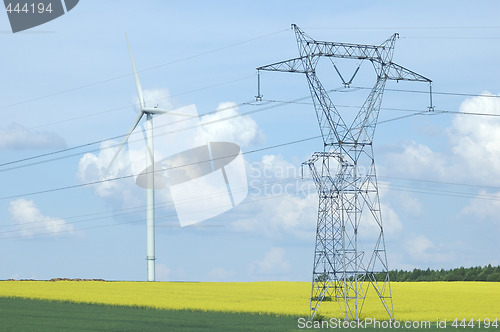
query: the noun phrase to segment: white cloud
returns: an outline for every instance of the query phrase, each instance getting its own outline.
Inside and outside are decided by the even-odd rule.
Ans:
[[[284,249],[280,247],[273,247],[267,252],[262,260],[258,260],[251,264],[250,269],[253,272],[257,274],[281,274],[289,270],[290,266],[289,262],[285,258],[286,254]]]
[[[101,144],[99,154],[87,153],[80,159],[78,167],[77,178],[83,183],[99,182],[89,187],[97,196],[105,199],[106,203],[115,210],[140,206],[145,202],[145,193],[143,189],[135,184],[134,177],[129,177],[132,175],[130,157],[134,155],[128,153],[123,149],[104,178],[109,179],[124,177],[123,179],[100,182],[105,171],[118,147],[110,147],[119,143],[115,141],[106,141]]]
[[[246,167],[248,175],[249,194],[246,203],[236,207],[241,217],[232,222],[231,228],[238,232],[250,232],[272,238],[292,237],[298,239],[310,240],[314,238],[317,213],[318,200],[314,183],[310,180],[305,180],[296,177],[297,169],[280,155],[264,155],[260,161],[253,162]]]
[[[390,206],[383,204],[381,204],[382,217],[382,221],[384,229],[384,233],[388,235],[393,235],[397,234],[402,231],[403,227],[403,226],[398,215]]]
[[[385,172],[388,173],[416,177],[426,177],[430,174],[443,178],[447,175],[448,170],[445,162],[446,158],[442,155],[433,151],[428,146],[411,141],[407,141],[403,143],[402,151],[388,154],[386,162],[391,165],[390,170]]]
[[[143,90],[143,94],[146,106],[149,107],[158,107],[163,109],[170,110],[174,108],[174,106],[170,92],[167,88],[157,88],[155,89],[149,89]],[[133,99],[134,105],[136,105],[136,108],[139,109],[139,100],[136,94]]]
[[[403,226],[398,215],[389,203],[387,196],[390,192],[390,183],[382,181],[378,181],[378,190],[380,203],[380,207],[382,216],[382,222],[384,233],[389,235],[393,235],[397,234],[403,230]],[[371,223],[372,231],[377,237],[379,229],[378,226],[373,218],[369,218],[372,219],[367,221]],[[369,215],[366,206],[365,207],[366,212],[362,213],[364,218]]]
[[[406,249],[410,255],[415,261],[426,264],[439,263],[450,261],[453,255],[445,246],[441,245],[437,245],[424,235],[419,235],[417,236],[412,236],[410,239],[406,240]]]
[[[422,204],[418,198],[416,198],[414,194],[409,192],[399,192],[394,198],[395,202],[396,202],[398,207],[405,213],[413,217],[416,217],[421,215],[423,211],[423,207]]]
[[[448,132],[450,140],[453,145],[453,153],[458,156],[466,167],[463,171],[467,177],[475,178],[474,180],[484,181],[486,178],[497,183],[500,176],[500,117],[462,115],[458,115],[453,119],[453,124]],[[482,113],[500,115],[500,98],[488,97],[473,97],[466,100],[461,104],[459,109],[461,113]],[[491,95],[488,92],[482,94]]]
[[[54,133],[43,131],[33,131],[24,127],[18,123],[14,123],[5,128],[0,128],[0,150],[11,150],[34,149],[47,149],[51,148],[58,149],[66,148],[66,143],[64,139],[58,135]]]
[[[167,264],[159,263],[157,262],[155,266],[155,277],[157,281],[175,281],[182,280],[186,281],[188,277],[188,275],[185,270],[181,267],[177,268],[172,268],[166,265]]]
[[[115,146],[119,143],[115,141],[106,141],[101,144],[99,153],[96,155],[92,153],[86,153],[79,161],[77,177],[84,183],[100,181],[118,148]],[[132,187],[129,181],[118,180],[120,181],[104,181],[91,187],[99,197],[109,197],[117,195],[124,196],[129,195]],[[106,179],[111,179],[124,176],[129,176],[131,173],[130,160],[126,151],[123,148],[106,175]]]
[[[249,167],[249,177],[252,179],[262,180],[265,179],[276,179],[293,178],[297,178],[301,177],[300,168],[284,159],[282,155],[263,155],[260,161],[255,162],[251,163]]]
[[[20,280],[25,279],[40,280],[40,278],[35,273],[31,272],[29,273],[15,273],[10,275],[9,279]]]
[[[248,168],[249,178],[249,197],[254,200],[248,209],[247,213],[250,217],[237,219],[232,225],[236,231],[259,233],[269,237],[275,237],[292,236],[298,239],[309,240],[314,239],[317,221],[318,197],[315,186],[312,180],[306,178],[302,179],[299,169],[279,155],[264,155],[260,161],[251,163]],[[392,207],[383,200],[381,205],[384,230],[385,234],[392,235],[400,233],[403,227],[398,215]],[[360,225],[363,239],[369,238],[369,233],[378,237],[378,226],[370,216],[369,211],[365,208],[362,221]],[[387,190],[388,185],[379,191],[381,199]]]
[[[208,274],[208,281],[215,282],[221,282],[232,281],[234,276],[235,276],[236,272],[232,270],[229,271],[223,268],[218,267],[220,268],[213,268]]]
[[[304,197],[300,197],[286,194],[278,195],[268,195],[263,198],[253,198],[254,202],[241,207],[247,208],[246,214],[251,217],[241,218],[232,223],[232,229],[242,232],[252,232],[271,237],[291,236],[301,239],[309,239],[314,238],[315,227],[316,223],[318,199],[316,194],[312,193]]]
[[[444,153],[435,152],[428,146],[411,141],[404,142],[403,151],[387,154],[387,163],[392,166],[384,172],[413,177],[427,178],[431,177],[442,180],[462,181],[492,184],[493,183],[500,184],[500,117],[464,115],[455,115],[451,127],[446,130],[449,142],[451,146],[451,151]],[[459,113],[480,113],[500,115],[500,98],[482,96],[469,98],[462,103],[459,108]],[[492,95],[485,91],[484,95]]]
[[[176,114],[155,117],[155,160],[165,162],[167,157],[178,154],[205,144],[209,141],[228,141],[243,144],[249,144],[255,140],[258,135],[257,125],[254,120],[249,117],[240,117],[234,103],[227,103],[222,105],[216,114],[204,117],[205,122],[210,122],[221,119],[220,114],[228,115],[223,111],[224,105],[229,104],[229,115],[239,115],[232,120],[218,121],[214,124],[216,130],[211,132],[211,136],[206,138],[201,135],[199,118],[186,118]],[[128,144],[119,155],[106,175],[108,179],[123,177],[136,176],[144,171],[146,163],[145,146],[143,134],[138,127],[131,135]],[[126,205],[138,206],[143,200],[141,191],[130,178],[117,181],[107,181],[91,186],[97,196],[106,198],[119,208]],[[77,176],[83,182],[95,182],[100,180],[114,155],[117,150],[117,142],[108,141],[101,144],[101,148],[98,154],[88,153],[80,159]],[[155,172],[155,188],[167,190],[156,190],[156,202],[172,202],[173,186],[168,191],[168,179],[166,180],[164,172]],[[182,108],[176,109],[176,113],[185,113],[191,115],[197,115],[196,106],[190,105]],[[168,94],[166,89],[151,90],[146,98],[158,99],[162,95]],[[183,121],[174,121],[175,125],[170,124],[170,120],[180,117]],[[178,144],[162,144],[162,143],[176,141]],[[191,129],[196,128],[188,133],[185,129]],[[164,109],[170,106],[159,105]],[[176,160],[185,156],[180,154]],[[169,127],[163,124],[169,122]],[[212,127],[210,124],[205,127]],[[165,163],[161,164],[165,168]]]
[[[65,220],[58,218],[54,218],[43,215],[41,211],[35,205],[34,201],[22,198],[11,202],[10,201],[9,212],[12,218],[19,226],[23,236],[32,236],[38,234],[55,234],[55,235],[67,232],[72,233],[73,229],[73,226],[66,223]]]
[[[465,215],[474,216],[474,218],[491,220],[491,221],[500,225],[500,221],[498,217],[500,214],[500,192],[493,193],[489,193],[484,190],[482,190],[477,196],[470,200],[469,204],[462,209],[461,214]]]
[[[232,102],[219,103],[216,113],[207,115],[201,117],[201,121],[208,141],[226,141],[235,143],[243,147],[262,142],[264,137],[262,131],[258,129],[257,123],[249,116],[241,116],[238,111],[239,109],[238,105]]]
[[[155,276],[157,281],[168,281],[171,274],[171,269],[164,264],[160,263],[157,263],[155,266],[155,272],[156,276]]]
[[[407,240],[406,245],[407,243],[407,249],[410,255],[414,258],[425,260],[425,256],[426,257],[430,255],[429,250],[435,248],[434,244],[431,240],[422,235],[416,236]]]
[[[380,227],[365,204],[359,225],[358,234],[359,238],[365,242],[369,247],[374,245],[376,242],[380,233]],[[381,203],[380,207],[382,215],[382,224],[385,236],[391,236],[393,237],[401,232],[403,228],[403,226],[396,212],[388,205]]]

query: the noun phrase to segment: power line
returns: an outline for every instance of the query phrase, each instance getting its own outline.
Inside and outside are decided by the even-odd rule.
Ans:
[[[447,30],[462,29],[500,29],[500,26],[433,26],[435,27],[429,26],[425,26],[417,27],[419,26],[407,27],[403,26],[383,27],[365,27],[354,26],[350,27],[308,27],[305,29],[320,30],[399,30],[443,30],[449,29]]]
[[[421,36],[404,36],[400,38],[407,39],[429,39],[448,40],[496,40],[500,39],[500,37],[453,37],[449,37],[429,36],[425,37]]]
[[[47,153],[37,155],[30,157],[20,159],[0,164],[0,167],[45,157],[62,153],[98,144],[111,140],[123,138],[128,134],[123,134],[117,136],[111,137],[79,145],[72,147],[59,150]],[[44,161],[16,167],[0,170],[0,172],[14,169],[29,166],[70,157],[78,156],[82,154],[82,153],[77,153],[79,154],[74,154]],[[224,111],[248,104],[247,102],[239,104],[221,109],[206,113],[200,116],[216,114],[218,112]],[[223,121],[235,117],[230,117],[228,118],[223,118],[213,122]],[[83,153],[91,152],[95,152],[101,149],[93,150],[88,150]],[[113,148],[119,146],[119,144],[106,147],[109,148]],[[172,123],[165,125],[159,127],[175,124],[182,121]],[[185,129],[191,129],[190,127]],[[156,134],[155,137],[159,137]]]
[[[465,115],[484,116],[495,117],[499,117],[500,115],[500,114],[484,113],[467,112],[455,111],[437,110],[436,113],[441,113],[446,114],[446,113],[450,114]]]
[[[440,196],[444,196],[466,198],[470,198],[488,200],[500,201],[500,197],[494,196],[496,195],[473,194],[454,191],[441,190],[437,189],[433,189],[417,188],[410,186],[395,185],[391,184],[390,186],[384,186],[382,183],[382,186],[390,190],[403,191],[408,192],[428,194]]]
[[[434,112],[413,110],[398,108],[380,108],[382,110],[415,112],[415,114],[381,121],[379,123],[390,122],[419,115],[428,115],[445,114],[443,113],[466,115],[491,116],[495,117],[500,116],[500,114],[465,112],[442,110],[435,110]],[[109,140],[113,140],[123,138],[126,134],[116,136],[91,142],[72,147],[30,157],[7,162],[0,164],[0,167],[40,158],[45,157],[102,143]],[[212,121],[211,123],[232,119],[237,117],[255,113],[283,106],[287,104],[311,104],[300,102],[310,98],[310,96],[305,96],[288,101],[272,100],[263,100],[269,103],[278,103],[278,105],[274,105],[228,117]],[[465,96],[482,97],[491,97],[498,98],[500,95],[470,94],[446,92],[432,92],[436,94]],[[242,106],[258,106],[263,104],[256,104],[249,102],[244,102],[224,109],[220,109],[200,115],[201,116],[211,115],[229,109]],[[428,95],[429,91],[399,89],[385,89],[390,91],[416,93],[424,93]],[[61,159],[61,158],[55,158],[46,161],[25,165],[24,167]],[[339,105],[339,107],[344,107],[359,108],[360,106]],[[327,92],[339,92],[343,89],[332,89]],[[74,157],[81,154],[74,154],[62,158]],[[1,169],[0,172],[14,169],[16,168]],[[365,87],[354,87],[357,89],[369,89]],[[119,145],[114,145],[107,148],[112,148]],[[90,150],[89,152],[94,152],[99,150]]]
[[[423,188],[393,184],[386,185],[381,182],[381,186],[391,191],[400,191],[445,196],[500,201],[500,197],[495,195],[481,194],[474,194],[451,190],[444,190],[432,188]],[[23,226],[30,225],[34,225],[53,220],[60,220],[77,219],[85,217],[92,217],[83,220],[79,220],[72,222],[66,222],[65,225],[72,225],[106,219],[114,218],[127,215],[132,215],[141,212],[145,210],[145,205],[141,205],[135,207],[105,212],[68,216],[45,220],[35,221],[28,223],[23,223]],[[499,190],[500,187],[477,185],[453,182],[434,181],[430,180],[396,177],[378,176],[382,178],[439,184],[474,187],[481,187]],[[260,189],[276,185],[304,179],[299,177],[286,178],[270,182],[266,181],[263,185],[257,186],[250,186],[250,190]],[[138,220],[81,228],[75,230],[71,229],[60,231],[63,232],[70,232],[97,228],[114,226],[145,221],[142,218]],[[0,234],[4,234],[20,232],[32,231],[46,228],[46,226],[36,226],[34,227],[24,228],[20,230],[12,230],[0,231]],[[291,194],[289,192],[279,195],[274,194],[270,197],[265,197],[257,200],[245,201],[245,204],[252,203],[256,201],[280,197]],[[174,206],[171,202],[165,202],[156,205],[159,207],[170,208]],[[205,198],[204,196],[192,197],[188,201],[194,203]],[[11,224],[9,225],[1,225],[0,228],[13,227],[17,227],[21,225],[17,224]],[[41,233],[34,234],[34,236],[44,235],[53,235],[54,232]],[[5,239],[27,237],[27,234],[22,236],[2,237]],[[174,217],[177,216],[173,214],[166,217],[160,217],[159,219]],[[316,188],[312,188],[308,193],[316,193]],[[294,193],[296,194],[303,190],[299,189]],[[310,182],[308,178],[303,182]],[[105,215],[98,217],[93,216]]]
[[[225,46],[175,60],[143,69],[138,72],[145,72],[155,70],[159,68],[206,55],[220,51],[274,35],[283,32],[290,31],[287,29],[283,29],[235,43]],[[128,73],[102,80],[63,90],[39,97],[29,99],[0,107],[2,109],[20,105],[31,102],[63,94],[77,90],[87,88],[123,78],[130,77],[133,73]],[[25,129],[33,129],[60,123],[78,120],[84,118],[101,115],[105,113],[112,112],[128,107],[127,105],[115,108],[106,110],[87,115],[72,118],[33,127]],[[412,27],[399,27],[402,29],[498,29],[498,27]],[[230,81],[179,93],[171,96],[176,96],[185,94],[228,83],[234,81]],[[479,96],[496,97],[494,96],[460,93],[434,92],[436,94],[441,94],[463,96]],[[355,29],[398,29],[397,27],[383,28],[352,28]],[[416,92],[416,91],[407,90],[385,89],[387,91]],[[311,28],[314,29],[348,29],[343,27],[341,28]],[[407,38],[428,38],[426,37],[404,37]],[[248,78],[249,77],[244,77],[244,78],[233,80],[236,81]],[[426,91],[421,91],[421,93],[429,93]],[[1,133],[4,134],[9,134],[11,132]],[[17,130],[12,132],[17,132]]]
[[[72,147],[30,157],[20,159],[0,164],[0,167],[40,158],[49,156],[93,145],[102,143],[106,141],[124,138],[127,134],[117,136],[95,141]],[[254,110],[237,114],[211,121],[202,123],[202,126],[204,126],[232,119],[284,106],[287,104],[298,102],[309,98],[309,96],[305,96],[288,101],[277,102],[273,105],[267,106]],[[200,117],[216,114],[242,106],[260,106],[261,104],[256,104],[251,101],[247,101],[239,104],[231,105],[230,106],[200,115]],[[0,169],[0,172],[39,164],[62,159],[82,155],[79,153],[48,160],[5,169]],[[189,121],[189,119],[174,122],[160,126],[156,126],[156,128],[168,126],[187,121]],[[113,148],[121,145],[117,144],[106,147],[106,149]],[[192,127],[187,127],[176,131],[177,132],[194,128]],[[82,153],[91,152],[95,152],[100,150],[93,149]],[[173,131],[167,133],[168,135],[175,132]],[[157,134],[155,137],[159,137]]]
[[[22,226],[33,225],[33,227],[25,228],[21,230],[26,231],[46,228],[44,225],[36,226],[48,222],[60,220],[77,219],[88,217],[86,219],[69,222],[65,222],[65,225],[72,225],[100,220],[113,218],[121,216],[132,215],[137,213],[146,211],[146,205],[142,204],[132,208],[127,208],[118,210],[87,214],[69,216],[38,220],[22,224]],[[264,184],[257,186],[252,186],[248,189],[251,190],[261,189],[279,184],[283,184],[294,181],[300,180],[307,181],[297,177],[293,177],[267,182],[267,180]],[[206,196],[203,194],[191,197],[179,202],[186,203],[194,203],[204,200]],[[157,207],[162,207],[166,209],[174,207],[173,202],[165,202],[154,205]],[[0,228],[8,228],[21,226],[15,222],[14,224],[0,225]],[[224,196],[228,193],[225,191],[210,195],[213,197]],[[232,193],[237,193],[245,191],[247,188],[236,188]],[[20,230],[6,230],[4,231],[0,231],[1,234],[17,232]]]
[[[310,98],[307,96],[288,101],[267,101],[275,104],[255,110],[212,121],[208,124],[221,121],[258,112],[292,103],[300,103],[301,100],[307,99]],[[4,166],[35,159],[90,146],[109,140],[108,139],[91,142],[78,146],[40,155],[0,164],[0,166]],[[98,184],[104,181],[96,181],[87,183],[75,185],[56,188],[24,194],[2,197],[1,199],[5,199],[16,198],[24,196],[46,193],[57,191]],[[381,121],[378,123],[383,123],[393,121],[424,114],[435,114],[446,113],[490,116],[500,116],[500,115],[483,113],[469,113],[449,111],[443,111],[445,110],[433,112],[425,111],[412,114],[387,120]],[[43,161],[0,170],[1,171],[5,171],[30,166],[61,159],[81,155],[81,153],[68,155]],[[298,143],[307,140],[319,138],[318,136],[286,143],[270,147],[246,152],[250,153],[264,150],[275,147]],[[232,110],[235,106],[250,105],[254,105],[248,102],[233,106],[227,108]],[[128,178],[132,177],[133,175],[106,180],[107,181]],[[122,135],[111,138],[110,139],[117,139],[126,135]],[[402,110],[404,109],[391,109],[394,110]],[[101,150],[91,150],[92,152]],[[405,90],[407,91],[416,92],[411,90]],[[113,146],[107,147],[112,149]],[[486,97],[490,95],[482,95]],[[216,110],[216,112],[221,110]],[[412,110],[404,110],[408,111]]]
[[[410,111],[415,113],[403,116],[380,121],[377,123],[380,124],[400,120],[420,115],[434,115],[447,113],[456,114],[486,116],[500,116],[500,114],[476,113],[466,112],[444,111],[445,110],[425,111],[415,112],[415,110],[393,109],[388,109],[386,110],[403,111]],[[105,139],[96,141],[73,147],[52,152],[21,159],[0,164],[0,167],[36,159],[74,150],[102,143],[106,141],[122,138],[127,135],[121,135],[119,136],[112,137]],[[41,161],[8,168],[0,169],[0,172],[4,172],[50,162],[69,158],[79,156],[85,153],[96,152],[117,147],[121,144],[116,144],[105,147],[101,147],[98,149],[86,150],[86,151]],[[288,103],[295,103],[292,101],[282,101],[281,104],[239,114],[224,118],[211,121],[203,125],[207,125],[258,112],[281,106]],[[243,103],[236,106],[246,105],[248,103]],[[318,138],[319,136],[315,137],[311,137],[310,139]],[[351,106],[339,106],[342,107],[353,107]],[[191,129],[189,128],[184,128],[183,130]],[[166,134],[174,133],[172,131]],[[159,137],[159,135],[155,135],[155,137]],[[227,107],[232,109],[233,107]]]
[[[488,94],[476,94],[468,93],[450,92],[434,91],[433,89],[432,94],[439,95],[461,96],[472,97],[477,97],[496,98],[500,98],[500,95]],[[386,91],[400,92],[413,93],[425,94],[429,94],[429,91],[419,90],[403,89],[399,89],[385,88]],[[356,87],[352,87],[354,88],[368,90],[366,89],[371,90],[371,88],[367,87],[358,86]]]
[[[8,135],[13,133],[36,129],[51,126],[58,124],[79,120],[92,117],[100,116],[107,113],[117,112],[118,111],[132,107],[138,107],[137,103],[131,104],[133,105],[120,106],[80,116],[70,118],[58,121],[48,123],[27,128],[18,129],[1,133],[0,132],[0,136],[4,135]],[[189,90],[170,95],[167,97],[158,98],[149,100],[148,101],[152,103],[175,97],[209,89],[214,87],[221,86],[252,78],[256,75],[250,75],[231,80],[213,84]]]
[[[133,214],[144,211],[145,206],[143,205],[117,210],[73,216],[67,216],[53,219],[75,219],[85,217],[93,217],[97,215],[108,214],[114,214],[111,216],[97,217],[84,220],[85,221],[91,221],[104,219],[117,216]],[[489,186],[455,182],[437,181],[422,179],[418,179],[379,175],[378,178],[397,180],[401,180],[422,183],[427,183],[443,185],[463,186],[477,188],[484,188],[496,190],[500,190],[500,187],[496,186]],[[388,188],[395,191],[394,186],[401,188],[415,188],[411,192],[430,193],[427,191],[440,191],[445,193],[462,194],[461,198],[464,194],[467,198],[472,194],[456,191],[447,191],[430,188],[424,188],[412,186],[404,186],[391,183]],[[249,189],[257,189],[272,185],[303,179],[300,177],[293,177],[271,182],[267,182],[261,186],[253,186]],[[476,197],[481,196],[480,199],[491,199],[498,200],[499,198],[493,195],[473,195]],[[10,225],[0,225],[0,228],[18,226],[18,224],[12,224]],[[172,206],[172,203],[161,203],[156,206]],[[36,222],[25,223],[22,225],[36,224],[43,221],[34,221]],[[116,214],[116,213],[130,210],[131,212]],[[202,199],[202,197],[194,198],[197,200]],[[76,221],[75,223],[83,222],[81,221]]]
[[[103,225],[91,226],[82,228],[74,229],[69,229],[61,230],[54,232],[36,233],[38,234],[2,237],[2,239],[10,239],[31,237],[35,237],[58,234],[61,233],[69,233],[92,229],[108,227],[114,227],[119,226],[125,224],[144,222],[144,218],[134,220]],[[240,205],[250,204],[255,202],[273,199],[290,195],[287,193],[283,193],[278,195],[270,195],[266,196],[256,199],[250,200],[246,200],[239,204]],[[288,179],[280,180],[275,182],[269,183],[264,184],[263,186],[253,187],[250,189],[256,189],[276,184],[277,183],[284,183],[292,181],[295,181],[299,178],[286,178]],[[26,229],[4,231],[0,232],[0,234],[13,233],[27,231],[32,231],[36,229],[42,229],[46,226],[38,226],[40,227],[24,228]],[[161,216],[157,217],[156,220],[164,220],[178,216],[175,214],[169,214],[171,215]],[[92,220],[81,221],[81,222],[92,221],[98,220],[103,218],[90,219]],[[72,223],[66,223],[66,225],[72,225],[78,222],[74,222]],[[171,203],[165,203],[171,206]],[[65,219],[63,218],[56,218],[59,219]],[[18,225],[12,225],[15,226],[20,226]]]
[[[485,188],[489,189],[498,190],[500,191],[500,186],[495,186],[481,185],[466,183],[455,182],[439,181],[425,179],[403,178],[405,177],[383,176],[378,175],[379,178],[383,178],[397,180],[411,181],[413,182],[437,184],[445,185],[462,186],[468,187]]]
[[[248,39],[225,46],[178,59],[168,62],[149,67],[138,71],[138,73],[142,73],[158,69],[159,68],[200,57],[213,53],[221,51],[237,46],[274,35],[283,32],[288,31],[288,29],[283,29]],[[5,109],[10,107],[17,106],[28,103],[64,94],[78,90],[87,88],[99,85],[120,79],[128,77],[133,76],[133,73],[128,73],[115,76],[104,80],[96,81],[86,84],[79,86],[66,89],[49,94],[37,97],[14,103],[8,105],[0,106],[0,109]]]
[[[131,174],[108,179],[106,179],[95,181],[74,185],[65,186],[59,187],[43,190],[27,193],[0,197],[0,200],[4,200],[36,195],[78,188],[95,185],[107,182],[120,180],[127,179],[137,176],[137,174]],[[307,141],[320,138],[322,136],[315,136],[313,137],[305,138],[275,145],[263,148],[255,149],[250,151],[242,152],[243,155],[254,153],[271,149],[284,146],[295,144]],[[208,160],[196,162],[154,171],[150,172],[163,172],[167,170],[189,166],[207,162]],[[212,160],[227,158],[234,155],[227,155],[219,158],[215,158]]]
[[[80,116],[58,121],[36,126],[0,133],[0,135],[8,135],[17,132],[35,129],[72,121],[80,120],[84,118],[99,116],[105,113],[114,112],[131,107],[128,105],[126,106],[121,106],[101,111],[86,115]],[[213,87],[232,83],[254,77],[254,75],[250,76],[247,76],[233,80],[223,82],[183,92],[168,96],[173,97],[207,89]],[[440,95],[479,97],[500,98],[500,95],[463,93],[433,91],[433,94]],[[400,92],[411,93],[428,94],[428,91],[405,89],[397,89],[385,88],[386,91]],[[367,87],[355,87],[353,86],[346,90],[344,89],[332,89],[327,92],[342,92],[353,91],[353,89],[372,89]],[[289,101],[266,100],[270,102],[279,102],[301,104],[297,102]],[[160,98],[153,100],[153,102],[165,99],[168,97]],[[381,108],[381,109],[396,110],[403,110],[401,109],[395,109]],[[342,106],[345,107],[360,107],[358,106]],[[306,96],[304,99],[310,98],[310,96]],[[302,103],[306,105],[311,103]],[[204,114],[200,116],[207,115]]]
[[[382,183],[381,186],[391,191],[399,191],[451,197],[470,198],[486,200],[500,201],[500,197],[493,195],[487,195],[483,194],[475,195],[458,191],[453,191],[427,188],[419,188],[412,186],[406,186],[390,184],[386,185]],[[95,229],[109,227],[115,227],[128,224],[144,222],[144,218],[134,220],[109,224],[92,226],[75,229],[69,229],[52,232],[38,233],[30,235],[23,235],[2,237],[2,239],[10,239],[32,237],[38,237],[63,233],[70,233],[85,230]],[[285,196],[290,196],[290,192],[282,192],[284,193],[265,196],[258,199],[246,200],[239,205],[251,204],[260,201],[279,198]],[[248,189],[257,189],[284,183],[300,180],[300,177],[293,177],[266,183],[260,186],[253,186]],[[469,186],[476,186],[467,184],[443,182],[426,180],[391,177],[384,177],[387,178],[402,179],[406,180],[444,184],[449,184]],[[15,230],[1,231],[0,234],[14,233],[46,228],[44,226]],[[68,223],[65,225],[72,225],[83,222],[88,222],[116,217],[116,215],[106,217],[102,217]],[[171,214],[164,216],[159,216],[156,220],[165,220],[176,217],[176,214]],[[142,210],[119,214],[118,216],[135,214],[145,209],[145,206],[137,206]],[[53,219],[62,219],[79,218],[85,215],[76,216],[57,218]],[[160,206],[173,207],[172,203],[169,202],[158,205]],[[193,202],[204,198],[202,196],[189,200]],[[316,188],[312,188],[308,193],[317,193]],[[129,209],[114,210],[113,212],[124,211]],[[296,194],[303,190],[299,189],[294,193]],[[11,227],[18,226],[12,223]],[[493,188],[500,189],[499,187],[491,187]],[[172,226],[177,228],[180,226]],[[481,187],[488,187],[486,186],[478,186]],[[111,212],[104,212],[103,214]]]

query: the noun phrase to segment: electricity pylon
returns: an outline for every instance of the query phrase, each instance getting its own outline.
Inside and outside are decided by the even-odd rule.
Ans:
[[[390,319],[394,321],[394,314],[378,189],[373,152],[373,139],[385,86],[387,80],[433,82],[427,78],[392,62],[394,45],[398,34],[393,35],[379,46],[332,42],[316,41],[300,30],[298,26],[292,25],[297,41],[300,57],[260,67],[256,70],[302,73],[306,76],[323,140],[324,147],[322,152],[315,152],[305,164],[309,167],[319,195],[319,201],[309,314],[309,319],[313,319],[323,301],[337,301],[345,320],[359,319],[369,286],[372,285]],[[376,82],[351,124],[347,125],[315,73],[320,57],[362,60],[371,61],[377,76]],[[352,78],[347,84],[341,76],[344,85],[350,85]],[[360,236],[360,229],[366,232]],[[340,74],[334,63],[336,72]],[[259,90],[257,98],[261,98]]]

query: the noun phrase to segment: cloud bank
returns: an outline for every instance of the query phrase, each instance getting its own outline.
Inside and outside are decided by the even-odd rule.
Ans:
[[[207,115],[201,117],[203,128],[208,141],[224,141],[236,143],[242,147],[246,147],[255,144],[262,143],[264,139],[262,131],[258,129],[257,123],[249,116],[240,116],[238,105],[232,102],[219,103],[216,113]]]
[[[16,123],[14,123],[6,127],[0,127],[0,150],[16,150],[39,149],[61,149],[66,148],[66,143],[64,139],[58,135],[54,133],[43,131],[35,131],[28,129],[21,125]]]
[[[73,226],[66,223],[63,219],[46,216],[37,208],[33,200],[27,200],[22,198],[11,202],[10,201],[9,212],[12,218],[18,225],[22,235],[27,237],[39,234],[49,234],[58,235],[64,233],[73,233]]]

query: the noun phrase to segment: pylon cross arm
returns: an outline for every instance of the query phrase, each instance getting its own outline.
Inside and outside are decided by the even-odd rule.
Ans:
[[[427,82],[431,84],[432,80],[428,78],[406,68],[400,65],[391,62],[388,65],[382,66],[383,70],[385,74],[385,78],[392,80],[400,81],[401,80],[412,81]]]
[[[306,43],[309,48],[309,53],[313,56],[321,56],[341,58],[354,59],[380,60],[385,49],[381,46],[355,44],[331,42],[314,41]]]
[[[298,57],[300,58],[295,58],[283,61],[278,62],[257,68],[257,70],[287,72],[305,73],[308,71],[304,70],[303,63],[304,57]]]

